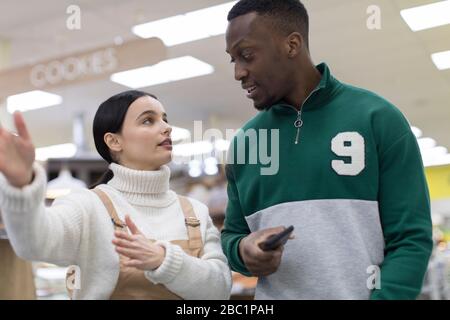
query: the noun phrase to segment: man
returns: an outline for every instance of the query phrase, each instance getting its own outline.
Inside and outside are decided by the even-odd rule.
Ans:
[[[332,76],[327,64],[313,65],[308,48],[308,15],[304,6],[297,0],[240,0],[228,14],[229,23],[226,35],[227,50],[235,66],[235,79],[240,82],[259,113],[247,123],[233,141],[227,172],[229,198],[224,229],[222,233],[222,246],[233,269],[245,275],[259,276],[255,299],[415,299],[420,291],[432,246],[429,198],[418,145],[407,121],[397,108],[376,94],[341,83]],[[239,139],[250,139],[246,132],[263,129],[280,138],[276,146],[268,140],[268,150],[279,151],[279,168],[277,174],[261,175],[263,164],[239,163]],[[294,238],[275,250],[263,252],[257,244],[289,225],[295,225]],[[265,146],[260,137],[258,145],[244,144],[244,152],[251,152]]]

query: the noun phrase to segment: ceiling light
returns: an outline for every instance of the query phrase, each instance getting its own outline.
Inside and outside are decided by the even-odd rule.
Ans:
[[[164,42],[166,46],[172,46],[218,35],[225,33],[228,24],[227,17],[228,12],[238,1],[234,1],[223,4],[195,11],[189,12],[185,14],[170,17],[163,19],[134,26],[131,32],[142,38],[148,38],[155,37],[159,38]]]
[[[134,89],[146,87],[201,76],[210,74],[214,72],[214,68],[210,65],[202,61],[190,56],[186,56],[178,58],[163,61],[157,64],[153,65],[121,72],[111,75],[110,79],[114,82]]]
[[[191,138],[191,133],[189,130],[173,126],[172,127],[171,138],[173,142],[176,142],[186,140]]]
[[[434,158],[427,158],[423,159],[424,166],[427,167],[433,166],[450,165],[450,154],[447,154],[442,156]]]
[[[208,141],[200,141],[198,142],[190,143],[175,145],[173,148],[173,152],[174,156],[185,157],[187,157],[209,153],[213,151],[213,145]]]
[[[419,138],[421,139],[417,139],[419,146],[421,150],[421,151],[433,148],[436,146],[436,142],[434,139],[430,138]]]
[[[411,129],[416,138],[418,138],[422,137],[422,130],[416,127],[411,127]]]
[[[220,140],[215,141],[215,146],[216,150],[221,151],[226,151],[228,150],[230,145],[230,141],[222,139],[218,139]]]
[[[69,158],[73,157],[76,153],[77,149],[75,145],[71,143],[66,144],[56,145],[55,145],[47,147],[39,148],[36,149],[36,160],[41,161],[45,161],[51,158]]]
[[[8,112],[12,114],[16,111],[21,111],[23,112],[43,108],[61,104],[63,100],[61,96],[54,94],[38,90],[36,90],[10,96],[7,99],[7,108]]]
[[[411,8],[403,10],[402,9],[400,13],[402,17],[411,29],[413,32],[418,31],[436,27],[445,25],[450,23],[450,0],[442,1],[426,5]]]
[[[434,63],[439,70],[441,70],[450,69],[450,51],[445,51],[443,52],[435,53],[431,56]]]

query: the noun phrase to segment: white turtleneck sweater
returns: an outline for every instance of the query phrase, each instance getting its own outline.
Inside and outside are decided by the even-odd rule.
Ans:
[[[81,288],[74,291],[74,299],[108,299],[114,290],[119,276],[119,257],[112,243],[114,235],[113,225],[106,209],[96,194],[88,190],[77,191],[56,200],[50,208],[44,206],[44,196],[47,180],[45,170],[36,162],[34,166],[35,178],[31,184],[21,189],[15,188],[8,183],[4,176],[0,173],[0,208],[10,241],[17,255],[26,260],[43,261],[62,266],[79,266],[81,273]],[[183,213],[176,194],[169,189],[170,169],[163,165],[159,171],[142,171],[134,170],[112,163],[110,167],[115,177],[107,184],[99,186],[112,200],[119,216],[122,220],[127,213],[146,237],[157,240],[166,250],[166,256],[161,266],[154,271],[146,271],[145,275],[148,280],[156,284],[162,284],[174,293],[185,299],[228,299],[231,291],[231,273],[221,248],[219,232],[212,223],[206,206],[196,200],[189,198],[199,220],[204,248],[202,258],[191,257],[179,247],[168,241],[188,239]]]

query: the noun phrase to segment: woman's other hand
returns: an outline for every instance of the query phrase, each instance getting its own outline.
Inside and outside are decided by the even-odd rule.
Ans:
[[[133,267],[145,271],[155,270],[163,263],[165,256],[165,249],[161,246],[154,244],[142,234],[128,215],[127,214],[125,221],[131,233],[131,234],[121,231],[116,231],[115,234],[116,238],[112,241],[116,247],[116,251],[120,254],[125,256],[130,259],[124,262],[127,267]]]

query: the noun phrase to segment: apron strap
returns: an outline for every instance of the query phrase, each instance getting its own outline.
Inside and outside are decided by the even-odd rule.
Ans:
[[[185,223],[187,228],[189,241],[189,248],[196,249],[203,248],[203,245],[200,228],[200,222],[195,215],[191,202],[187,198],[182,196],[178,196],[183,213],[185,217]],[[106,208],[110,216],[115,229],[125,229],[127,226],[118,216],[114,206],[109,196],[104,192],[98,188],[92,190],[100,199]]]
[[[107,210],[110,216],[115,229],[124,229],[126,228],[126,224],[122,222],[118,216],[114,206],[109,196],[104,192],[98,188],[96,188],[92,190],[92,191],[97,194],[100,199],[103,203]]]
[[[187,198],[182,196],[178,196],[183,213],[185,217],[185,221],[188,233],[189,241],[189,248],[194,249],[203,248],[202,239],[200,229],[200,222],[195,215],[191,202]]]

